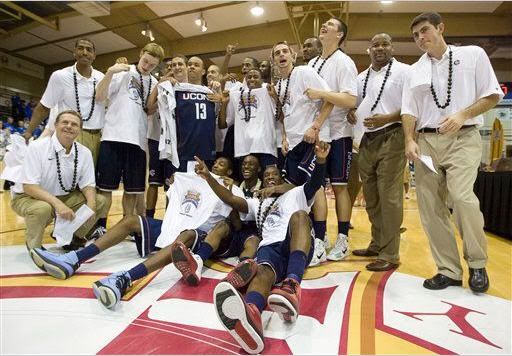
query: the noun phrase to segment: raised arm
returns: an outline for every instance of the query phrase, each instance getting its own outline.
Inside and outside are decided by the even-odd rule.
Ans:
[[[315,147],[316,163],[315,168],[312,173],[310,180],[305,183],[304,188],[304,193],[308,202],[312,200],[324,181],[326,169],[326,161],[328,154],[330,150],[330,146],[328,143],[317,141]]]
[[[195,172],[203,178],[204,178],[216,195],[226,204],[227,204],[237,211],[244,213],[248,213],[248,206],[247,201],[243,198],[239,197],[235,195],[225,187],[218,183],[218,182],[210,173],[206,165],[202,160],[197,157],[194,157],[197,163],[195,168]]]
[[[98,84],[96,91],[96,95],[95,97],[96,101],[101,102],[106,100],[108,96],[108,90],[114,74],[124,71],[128,71],[131,67],[127,64],[123,63],[117,63],[110,67],[102,80]]]

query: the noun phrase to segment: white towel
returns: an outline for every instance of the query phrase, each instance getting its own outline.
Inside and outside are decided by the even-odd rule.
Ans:
[[[5,167],[0,176],[1,179],[3,179],[18,183],[22,181],[23,163],[28,147],[24,139],[21,135],[15,134],[11,136],[11,143],[6,148],[7,151],[4,157]]]
[[[157,91],[158,89],[158,105],[161,122],[161,129],[158,148],[159,150],[159,157],[161,160],[166,159],[170,160],[175,167],[179,168],[179,159],[177,149],[177,141],[176,122],[174,116],[174,111],[176,104],[174,89],[168,80],[158,84]]]

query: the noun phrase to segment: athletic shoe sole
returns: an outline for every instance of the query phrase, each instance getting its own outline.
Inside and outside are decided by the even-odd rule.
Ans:
[[[293,323],[295,322],[298,316],[298,313],[296,309],[288,299],[283,296],[279,294],[271,294],[268,298],[267,302],[270,309],[278,314],[281,319],[286,322]]]
[[[43,262],[45,271],[51,276],[57,279],[65,280],[74,274],[74,270],[71,269],[71,271],[62,265],[58,264],[44,256],[39,254],[37,250],[32,250],[34,255],[33,260],[36,259]]]
[[[254,261],[253,263],[243,263],[236,266],[226,277],[223,281],[227,282],[237,289],[239,289],[247,285],[257,273],[257,265]]]
[[[220,282],[216,287],[214,291],[214,302],[216,313],[220,322],[224,327],[245,351],[250,354],[258,354],[263,350],[264,346],[263,336],[258,333],[257,329],[248,318],[245,304],[240,295],[230,283],[226,282]]]
[[[37,253],[36,253],[34,249],[29,250],[29,254],[31,258],[34,263],[41,271],[46,272],[46,270],[44,266],[44,259],[43,261]]]
[[[336,255],[328,254],[327,256],[327,260],[334,261],[339,261],[345,259],[350,253],[349,249],[346,249],[346,251],[340,255]]]
[[[99,281],[93,283],[93,291],[96,298],[102,305],[108,309],[111,309],[117,305],[118,301],[115,291],[110,288]]]
[[[183,245],[178,244],[171,250],[172,260],[177,269],[181,272],[186,283],[192,286],[197,286],[200,280],[198,276],[192,271],[189,261],[186,254],[183,250]],[[194,260],[195,265],[194,269],[197,268],[197,262]]]

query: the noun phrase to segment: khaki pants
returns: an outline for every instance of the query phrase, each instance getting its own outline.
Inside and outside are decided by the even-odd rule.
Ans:
[[[438,174],[433,173],[422,163],[418,162],[416,166],[417,196],[420,215],[423,227],[429,239],[431,250],[439,273],[458,280],[462,279],[463,272],[447,204],[448,194],[453,205],[453,218],[463,240],[463,250],[464,258],[471,268],[484,268],[487,261],[487,241],[483,231],[484,221],[479,205],[479,201],[473,190],[480,162],[482,146],[479,131],[475,127],[461,130],[453,135],[445,135],[433,133],[419,133],[418,142],[421,154],[431,156]]]
[[[101,138],[101,130],[90,130],[82,129],[78,137],[77,136],[77,141],[86,147],[91,151],[94,163],[94,167],[96,167],[97,160],[99,155],[99,151]]]
[[[11,200],[11,207],[17,214],[25,219],[26,229],[26,243],[28,248],[32,248],[41,247],[45,228],[51,223],[55,216],[54,208],[46,202],[35,199],[26,194],[18,194]],[[96,214],[79,228],[75,233],[78,238],[84,238],[94,225],[99,217],[106,213],[106,199],[97,193],[96,198]],[[71,193],[57,198],[74,211],[78,210],[86,201],[84,195],[79,191],[75,191]]]
[[[368,249],[379,253],[378,258],[393,263],[399,263],[400,226],[403,220],[403,172],[405,165],[405,153],[403,128],[399,127],[375,137],[371,140],[364,136],[360,147],[359,158],[359,170],[362,182],[368,216],[371,223],[372,239]]]

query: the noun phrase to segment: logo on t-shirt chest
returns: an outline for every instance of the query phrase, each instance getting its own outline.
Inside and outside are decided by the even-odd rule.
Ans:
[[[181,215],[185,215],[189,217],[192,217],[197,210],[199,206],[201,199],[201,193],[193,190],[188,190],[183,199],[181,204],[180,213]]]

